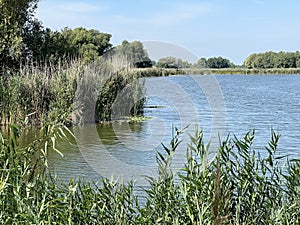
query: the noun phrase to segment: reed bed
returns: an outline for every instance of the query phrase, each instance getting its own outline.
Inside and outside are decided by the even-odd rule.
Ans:
[[[296,159],[290,160],[286,157],[276,155],[276,151],[278,147],[279,135],[273,132],[265,150],[267,154],[263,157],[252,149],[254,138],[254,131],[250,131],[241,140],[234,136],[229,136],[221,144],[215,157],[209,156],[209,145],[205,144],[202,131],[195,129],[195,134],[190,136],[190,142],[187,146],[186,162],[183,169],[176,173],[172,171],[172,158],[181,141],[180,136],[182,132],[176,129],[169,145],[163,145],[164,152],[157,152],[158,177],[148,177],[149,185],[145,190],[146,199],[135,195],[133,182],[126,184],[121,184],[114,181],[105,179],[98,183],[74,182],[71,178],[69,183],[58,183],[52,173],[48,174],[47,163],[47,152],[53,149],[52,138],[64,137],[63,133],[68,131],[60,125],[50,125],[43,128],[43,136],[24,148],[18,145],[19,129],[15,126],[10,126],[10,135],[5,140],[0,134],[0,218],[1,224],[300,224],[300,161]]]
[[[214,69],[210,68],[183,68],[179,69],[169,68],[159,68],[154,67],[150,68],[145,68],[135,69],[131,71],[133,73],[141,77],[157,77],[161,76],[180,75],[208,75],[212,74],[214,75],[225,74],[229,75],[240,74],[248,75],[263,74],[300,74],[300,69],[298,68],[279,68],[261,69],[257,69],[235,68]]]
[[[35,65],[27,65],[21,66],[20,70],[13,75],[7,74],[0,77],[0,125],[5,126],[12,124],[19,124],[26,120],[29,125],[42,125],[50,121],[57,121],[69,124],[88,122],[99,122],[111,119],[110,115],[117,97],[128,85],[132,88],[126,91],[127,101],[131,101],[128,106],[134,108],[129,110],[128,117],[142,112],[142,108],[144,103],[143,82],[139,81],[139,77],[129,73],[130,68],[119,68],[118,65],[126,65],[126,62],[121,63],[119,59],[106,60],[100,59],[91,64],[84,64],[80,60],[76,60],[56,66],[46,65],[39,66]]]
[[[226,68],[222,69],[209,69],[211,74],[243,74],[247,75],[264,74],[272,74],[276,75],[289,74],[300,74],[300,68],[276,68],[262,69],[256,68],[252,69],[240,68]]]

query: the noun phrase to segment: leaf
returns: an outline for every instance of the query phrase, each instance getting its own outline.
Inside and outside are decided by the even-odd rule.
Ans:
[[[51,137],[52,145],[53,150],[55,151],[63,157],[65,156],[55,147],[56,140],[55,137]]]

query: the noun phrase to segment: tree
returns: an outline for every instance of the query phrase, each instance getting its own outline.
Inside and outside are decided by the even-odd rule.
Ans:
[[[24,49],[22,55],[23,60],[30,60],[38,62],[44,61],[46,59],[48,60],[50,55],[53,53],[55,48],[51,40],[53,32],[48,28],[43,27],[41,22],[36,19],[32,19],[25,28],[24,31],[23,39]]]
[[[135,67],[140,68],[152,67],[153,63],[149,57],[147,52],[144,48],[143,44],[139,41],[128,42],[127,40],[124,40],[121,45],[118,46],[114,49],[113,54],[121,55],[125,57],[128,62]]]
[[[195,66],[198,68],[207,68],[207,59],[205,58],[200,58],[197,62]]]
[[[190,62],[183,60],[179,58],[173,57],[169,56],[171,57],[167,57],[159,59],[156,65],[157,67],[162,68],[174,68],[178,69],[187,68],[191,68],[192,66],[192,64]]]
[[[102,33],[99,31],[94,29],[88,30],[82,27],[73,29],[65,28],[61,33],[60,40],[57,42],[64,45],[64,54],[69,56],[76,57],[82,57],[84,61],[89,62],[94,61],[98,57],[102,55],[112,47],[112,44],[110,43],[111,35],[106,33]]]
[[[209,58],[207,61],[207,67],[210,68],[227,68],[231,67],[232,63],[227,59],[220,57],[216,57],[212,58]]]
[[[296,51],[295,54],[296,68],[300,68],[300,52],[298,51]]]
[[[247,68],[295,68],[298,66],[299,52],[294,53],[290,52],[279,52],[277,53],[269,51],[264,53],[252,54],[245,59],[244,66]]]
[[[0,60],[1,68],[6,67],[10,68],[14,66],[19,63],[20,58],[27,46],[24,43],[24,36],[26,28],[31,22],[37,7],[38,0],[1,0],[0,3]]]
[[[167,57],[159,59],[156,65],[157,67],[162,68],[176,68],[177,70],[178,66],[178,62],[177,58],[173,57],[169,56],[171,57]]]
[[[191,68],[192,66],[192,64],[185,60],[183,60],[179,58],[178,60],[177,58],[177,62],[178,68]]]
[[[252,54],[246,58],[243,64],[245,68],[249,68],[248,69],[254,68],[254,64],[253,63],[256,56],[256,54]]]

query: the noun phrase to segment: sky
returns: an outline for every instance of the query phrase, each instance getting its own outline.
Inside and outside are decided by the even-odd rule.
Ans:
[[[60,30],[66,27],[72,28],[82,27],[112,34],[112,45],[118,45],[124,40],[132,41],[137,40],[148,43],[166,43],[168,47],[173,46],[184,49],[197,57],[226,57],[236,64],[242,64],[246,57],[253,53],[269,51],[295,51],[300,50],[300,0],[294,0],[192,0],[113,0],[87,0],[83,1],[75,0],[40,0],[36,16],[45,26],[55,30]]]

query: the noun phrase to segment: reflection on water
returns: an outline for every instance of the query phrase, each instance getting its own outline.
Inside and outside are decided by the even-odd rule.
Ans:
[[[151,119],[135,123],[119,122],[100,124],[91,124],[80,127],[72,127],[77,140],[72,145],[61,141],[58,146],[64,155],[63,158],[55,152],[49,152],[49,162],[51,170],[56,172],[60,178],[66,180],[72,177],[83,177],[87,180],[97,180],[114,175],[115,178],[133,179],[142,180],[141,175],[156,175],[156,150],[162,150],[161,142],[168,144],[172,135],[172,126],[182,128],[189,125],[188,132],[193,133],[194,126],[197,122],[200,128],[204,129],[207,142],[210,138],[216,138],[213,134],[215,128],[219,132],[223,131],[235,133],[239,138],[250,129],[256,128],[255,147],[263,152],[269,138],[271,127],[282,135],[280,140],[279,153],[300,157],[300,116],[300,77],[295,75],[221,75],[215,76],[221,88],[219,92],[217,84],[207,88],[210,84],[205,76],[177,76],[154,78],[146,78],[146,85],[148,98],[145,109],[145,115]],[[185,154],[184,142],[174,159],[175,166],[180,168]],[[216,93],[222,93],[226,114],[222,114],[222,107],[218,108],[223,103],[217,104],[213,103]],[[184,141],[188,140],[187,135],[183,135]],[[26,131],[33,134],[33,131]]]

